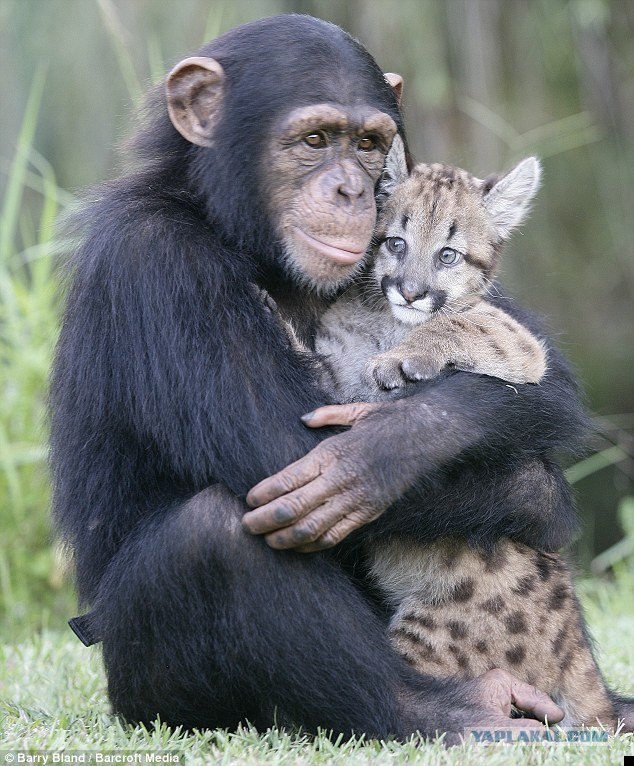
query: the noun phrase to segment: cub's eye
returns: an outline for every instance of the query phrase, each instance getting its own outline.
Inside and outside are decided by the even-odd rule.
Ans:
[[[303,139],[306,144],[312,148],[323,148],[327,146],[327,141],[326,134],[322,131],[316,131],[306,136]]]
[[[405,254],[407,250],[407,245],[404,239],[397,237],[389,237],[385,239],[385,244],[388,251],[393,254],[401,256]]]
[[[377,139],[373,136],[365,136],[359,140],[358,147],[360,151],[366,152],[374,151],[377,147]]]
[[[462,258],[462,254],[455,250],[451,248],[445,248],[439,253],[438,258],[439,262],[446,266],[454,266],[458,264]]]

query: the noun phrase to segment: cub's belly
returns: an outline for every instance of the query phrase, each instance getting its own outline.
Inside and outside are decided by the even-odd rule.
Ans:
[[[424,546],[401,537],[374,545],[370,553],[370,574],[390,604],[397,606],[410,597],[424,603],[435,604],[464,600],[468,601],[477,593],[482,597],[489,590],[507,589],[510,577],[523,575],[527,567],[527,558],[535,553],[528,548],[505,539],[499,541],[492,552],[472,548],[462,541],[454,539],[446,539]]]

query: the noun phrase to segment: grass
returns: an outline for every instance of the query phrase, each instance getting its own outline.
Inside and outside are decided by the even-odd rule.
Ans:
[[[110,714],[106,698],[104,677],[98,648],[86,649],[68,633],[45,631],[19,643],[0,647],[0,747],[4,749],[53,750],[170,750],[184,754],[189,764],[201,761],[225,764],[319,764],[332,763],[361,764],[406,763],[460,766],[467,764],[588,764],[620,764],[624,755],[634,753],[634,735],[624,735],[596,745],[555,744],[481,746],[472,743],[447,750],[437,743],[424,743],[416,739],[406,744],[355,741],[332,743],[324,736],[313,739],[275,729],[260,733],[247,728],[237,732],[209,731],[186,734],[159,724],[153,729],[126,725]],[[632,670],[634,666],[634,615],[631,608],[631,598],[634,591],[634,570],[622,566],[613,582],[581,581],[579,585],[591,628],[600,648],[599,658],[607,679],[612,685],[634,693]]]

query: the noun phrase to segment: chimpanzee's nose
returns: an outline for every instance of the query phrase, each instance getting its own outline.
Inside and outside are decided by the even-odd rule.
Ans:
[[[422,288],[414,282],[407,281],[398,284],[398,289],[403,297],[408,303],[412,303],[418,300],[424,299],[428,295],[429,291]]]
[[[346,160],[342,165],[339,171],[340,174],[338,179],[337,192],[351,202],[353,202],[364,195],[366,183],[366,177],[358,166]]]
[[[361,180],[352,176],[347,176],[340,184],[338,187],[338,193],[352,201],[357,199],[363,195],[364,191],[364,184]]]

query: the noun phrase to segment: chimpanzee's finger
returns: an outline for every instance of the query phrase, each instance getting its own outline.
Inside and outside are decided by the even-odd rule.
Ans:
[[[334,525],[313,542],[295,548],[299,552],[315,552],[333,547],[339,543],[353,531],[368,523],[374,519],[377,514],[360,515],[354,512],[349,514],[340,521]]]
[[[302,458],[286,467],[272,476],[268,477],[260,482],[247,493],[246,500],[249,505],[254,508],[260,507],[305,485],[320,475],[323,464],[320,448],[318,446]]]
[[[292,549],[299,550],[319,539],[338,523],[349,509],[338,499],[328,503],[314,510],[295,524],[267,535],[265,539],[268,545],[276,549]]]
[[[319,408],[305,415],[301,418],[305,425],[314,428],[339,425],[342,426],[351,426],[374,410],[381,406],[378,402],[372,403],[358,402],[349,404],[337,405],[327,405]]]
[[[519,709],[535,716],[541,721],[552,723],[556,723],[560,721],[564,718],[564,713],[561,709],[548,695],[531,685],[513,677],[511,688],[511,694],[513,703]]]
[[[254,509],[244,514],[242,521],[244,528],[252,534],[261,534],[270,533],[285,528],[293,528],[305,517],[327,501],[333,494],[333,483],[319,476],[303,486]]]

